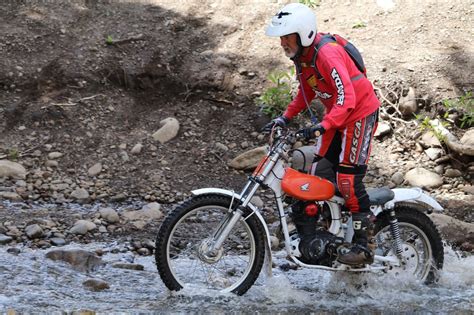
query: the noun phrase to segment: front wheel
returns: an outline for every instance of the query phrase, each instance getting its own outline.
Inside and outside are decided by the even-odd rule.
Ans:
[[[250,209],[245,209],[242,217],[237,223],[220,249],[210,254],[209,247],[213,240],[214,233],[225,226],[232,214],[229,210],[232,201],[231,197],[214,194],[196,196],[184,202],[172,211],[166,218],[160,227],[156,241],[155,259],[160,276],[165,285],[172,291],[177,291],[183,288],[202,289],[215,289],[226,292],[233,292],[239,295],[244,294],[253,284],[259,275],[264,261],[265,247],[265,239],[262,225],[255,215],[247,217],[250,213]],[[234,205],[238,201],[234,199]]]
[[[443,245],[440,235],[432,221],[423,213],[417,210],[404,205],[395,207],[396,215],[398,222],[402,244],[401,263],[401,267],[394,267],[394,272],[410,273],[422,281],[429,284],[437,281],[439,277],[439,271],[443,268],[444,256]],[[374,254],[382,256],[395,256],[393,246],[393,238],[390,226],[390,218],[387,212],[377,218],[375,229],[376,249]]]

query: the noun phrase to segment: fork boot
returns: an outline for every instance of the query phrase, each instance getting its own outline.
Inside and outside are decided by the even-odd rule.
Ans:
[[[373,263],[375,246],[374,233],[374,225],[372,222],[370,213],[364,212],[362,213],[353,213],[352,216],[354,231],[353,243],[351,244],[346,243],[338,247],[338,256],[337,260],[341,263],[353,266],[358,266]]]

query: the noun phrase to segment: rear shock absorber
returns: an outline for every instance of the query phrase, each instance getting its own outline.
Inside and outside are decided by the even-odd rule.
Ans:
[[[396,254],[398,258],[399,258],[403,257],[401,255],[403,251],[402,247],[402,243],[399,226],[398,221],[395,215],[395,210],[392,209],[389,214],[390,216],[390,229],[393,239],[393,244],[392,242],[393,249]]]

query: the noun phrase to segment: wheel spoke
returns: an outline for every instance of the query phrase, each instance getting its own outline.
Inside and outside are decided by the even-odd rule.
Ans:
[[[243,282],[250,271],[251,263],[255,254],[255,240],[247,222],[243,220],[239,221],[223,244],[221,248],[211,254],[208,250],[205,240],[210,239],[222,224],[227,221],[228,213],[228,207],[210,206],[212,207],[202,207],[189,212],[177,222],[168,242],[168,256],[172,273],[176,280],[183,285],[191,284],[195,286],[201,285],[207,288],[215,288],[219,289],[230,288],[235,288]]]
[[[400,234],[402,241],[402,256],[403,262],[400,268],[405,272],[410,272],[419,278],[424,279],[428,273],[431,267],[429,262],[431,258],[431,252],[429,249],[429,241],[423,231],[415,225],[405,222],[399,222]],[[377,248],[381,249],[384,255],[390,254],[394,255],[392,247],[393,238],[390,232],[389,226],[385,226],[382,230],[378,232],[376,236],[377,244]],[[393,268],[395,271],[399,268]]]

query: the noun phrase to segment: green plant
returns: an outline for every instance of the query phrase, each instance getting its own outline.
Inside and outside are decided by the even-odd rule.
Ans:
[[[419,127],[421,131],[423,131],[427,130],[432,132],[441,143],[445,142],[446,138],[445,136],[440,133],[437,129],[435,129],[431,123],[431,118],[427,116],[415,115],[415,117],[420,123]],[[440,123],[444,126],[448,125],[448,124],[444,122]]]
[[[115,42],[114,41],[111,35],[108,35],[106,39],[106,43],[107,45],[111,45]]]
[[[319,0],[299,0],[299,3],[301,3],[311,8],[313,8],[320,5],[321,1]]]
[[[359,21],[355,23],[355,24],[351,27],[355,29],[362,28],[363,28],[367,26],[365,22],[361,21]]]
[[[257,105],[262,106],[262,111],[267,114],[272,118],[273,118],[281,114],[285,109],[292,99],[292,89],[294,73],[294,68],[290,72],[280,71],[274,71],[269,74],[268,78],[273,84],[272,86],[265,90],[263,94],[256,100]]]
[[[474,126],[474,97],[472,92],[468,92],[464,95],[459,97],[460,98],[450,99],[444,100],[442,104],[446,108],[446,112],[443,118],[447,118],[447,117],[451,111],[456,111],[461,114],[460,123],[460,128],[468,128]]]
[[[19,154],[19,153],[18,149],[14,148],[12,148],[8,150],[8,159],[14,161],[18,160]]]

